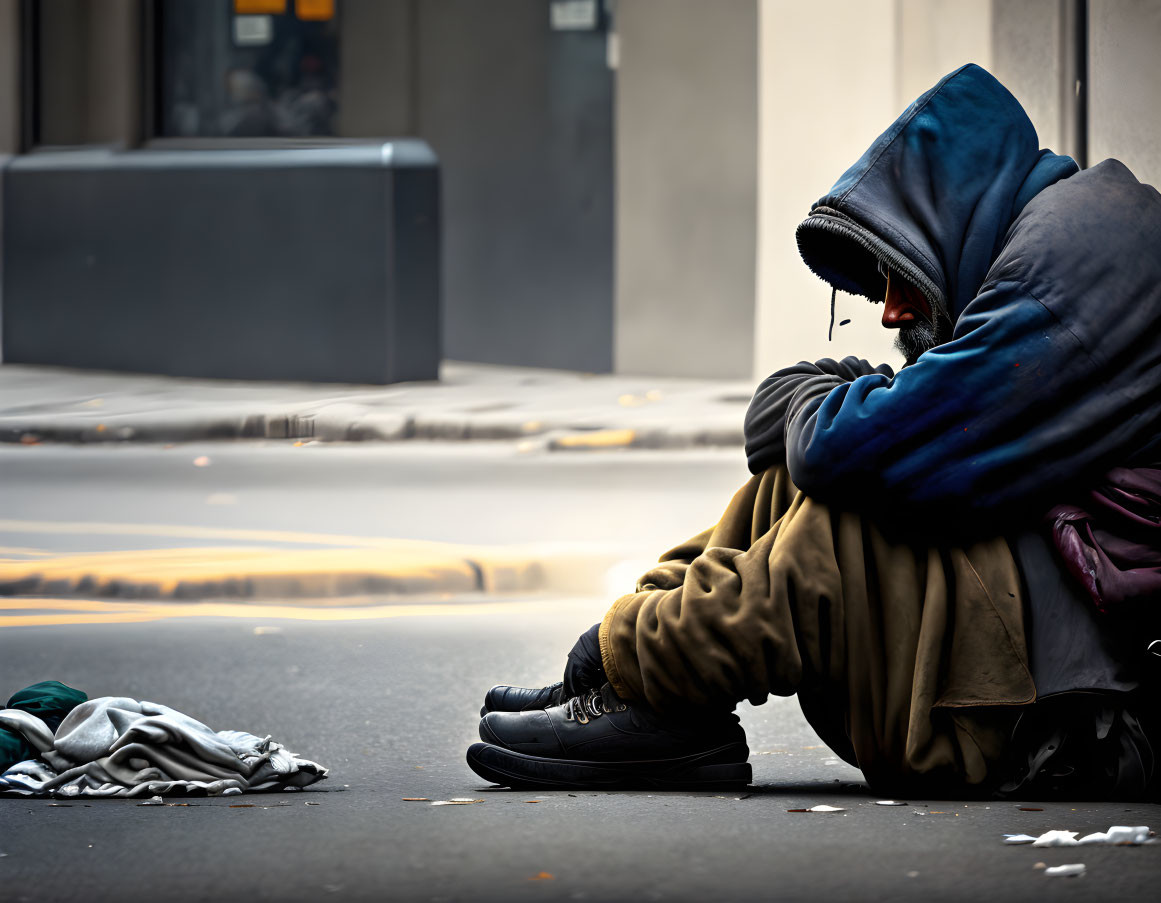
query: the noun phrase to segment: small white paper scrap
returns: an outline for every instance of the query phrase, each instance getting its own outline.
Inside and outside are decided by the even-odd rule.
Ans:
[[[1076,838],[1077,832],[1071,831],[1055,830],[1051,830],[1039,836],[1032,844],[1033,847],[1073,846],[1078,845]]]
[[[1050,877],[1077,877],[1085,874],[1086,868],[1084,864],[1076,863],[1078,864],[1067,864],[1046,868],[1044,874]]]
[[[1007,844],[1031,844],[1035,847],[1068,846],[1100,844],[1117,845],[1138,845],[1156,842],[1150,839],[1150,830],[1148,826],[1112,826],[1105,832],[1094,832],[1076,840],[1077,832],[1057,830],[1051,830],[1037,837],[1025,834],[1005,834],[1003,842]]]
[[[1146,826],[1112,826],[1105,832],[1096,832],[1080,838],[1078,844],[1107,844],[1140,845],[1148,842],[1150,829]]]

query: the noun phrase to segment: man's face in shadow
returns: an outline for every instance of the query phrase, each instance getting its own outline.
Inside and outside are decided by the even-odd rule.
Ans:
[[[931,304],[921,291],[895,272],[888,270],[882,325],[886,328],[899,330],[894,343],[896,348],[905,356],[906,366],[914,364],[920,355],[948,341],[952,333],[952,324],[941,312],[933,313]]]

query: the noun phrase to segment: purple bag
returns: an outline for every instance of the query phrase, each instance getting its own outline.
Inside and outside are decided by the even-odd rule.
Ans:
[[[1054,507],[1045,518],[1051,523],[1055,544],[1067,568],[1085,589],[1101,612],[1124,614],[1137,605],[1161,599],[1161,468],[1114,468],[1076,501]]]

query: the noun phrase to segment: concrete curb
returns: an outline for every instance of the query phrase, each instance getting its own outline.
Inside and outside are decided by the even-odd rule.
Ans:
[[[183,417],[179,415],[114,415],[101,419],[72,415],[50,415],[34,418],[0,417],[0,442],[27,444],[54,442],[79,444],[140,442],[154,443],[249,439],[317,439],[325,441],[396,441],[418,437],[412,418],[400,414],[348,410],[320,412],[281,411],[261,413],[217,413]]]
[[[324,442],[477,441],[505,441],[524,440],[550,451],[590,451],[617,447],[637,449],[684,449],[702,447],[739,447],[745,444],[741,426],[631,426],[595,423],[578,428],[543,423],[458,420],[446,416],[426,418],[384,412],[328,413],[324,416],[298,413],[223,415],[185,419],[170,417],[146,418],[110,417],[96,423],[92,419],[62,416],[33,419],[0,418],[0,443],[17,444],[61,443],[68,444],[167,443],[255,439],[315,440]]]
[[[436,543],[409,542],[377,548],[301,549],[239,547],[211,548],[202,547],[102,553],[0,561],[0,596],[179,601],[232,599],[249,601],[391,596],[502,595],[551,591],[586,594],[605,591],[605,576],[619,560],[614,550],[519,547],[489,549]]]

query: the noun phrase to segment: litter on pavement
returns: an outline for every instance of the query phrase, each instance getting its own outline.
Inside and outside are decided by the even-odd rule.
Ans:
[[[1044,870],[1045,876],[1052,877],[1078,877],[1084,875],[1086,870],[1086,865],[1077,863],[1079,864],[1064,864],[1059,866],[1049,867]]]
[[[1059,830],[1050,830],[1034,840],[1031,845],[1034,847],[1044,847],[1073,846],[1078,845],[1076,838],[1078,832]]]
[[[1096,832],[1080,838],[1078,844],[1082,845],[1090,844],[1137,845],[1149,843],[1150,829],[1146,826],[1112,826],[1105,832]]]
[[[1099,844],[1124,845],[1139,845],[1152,842],[1150,838],[1150,829],[1146,826],[1112,826],[1105,832],[1095,832],[1077,839],[1078,831],[1050,830],[1039,836],[1023,834],[1005,834],[1003,842],[1007,844],[1030,844],[1035,847],[1073,846]]]

